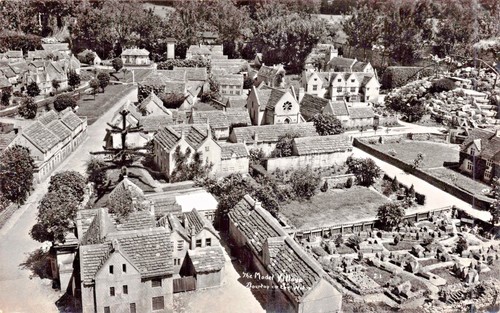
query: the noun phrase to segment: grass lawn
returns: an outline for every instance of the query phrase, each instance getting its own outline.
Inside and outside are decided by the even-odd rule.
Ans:
[[[308,201],[303,202],[293,201],[283,206],[280,211],[285,217],[289,219],[294,226],[300,229],[305,229],[332,225],[357,221],[357,220],[373,218],[376,216],[378,207],[389,200],[387,198],[368,188],[356,186],[349,189],[335,190],[331,190],[324,193],[322,191]]]
[[[461,280],[457,277],[452,274],[451,273],[448,269],[444,268],[440,268],[442,269],[437,269],[430,272],[446,280],[447,282],[447,284],[452,284],[461,283]]]
[[[78,103],[79,108],[77,114],[79,116],[86,116],[88,125],[90,125],[93,123],[116,103],[116,101],[120,98],[132,88],[135,88],[130,85],[110,85],[106,87],[106,88],[104,93],[100,93],[96,94],[95,99],[93,95],[88,95],[83,93]]]
[[[376,267],[365,264],[364,263],[365,274],[376,282],[382,287],[386,285],[394,276],[388,272],[383,270]]]
[[[435,264],[440,263],[440,261],[438,259],[434,258],[429,258],[431,259],[424,260],[420,260],[418,261],[422,267],[424,267]]]
[[[371,144],[372,147],[384,153],[388,153],[393,150],[397,153],[393,156],[408,164],[412,164],[419,152],[424,154],[424,158],[421,168],[429,168],[442,167],[444,162],[459,162],[459,145],[432,142],[405,140],[400,143]]]
[[[451,184],[475,194],[482,194],[483,189],[490,189],[490,187],[483,183],[478,180],[474,180],[469,177],[447,168],[436,168],[434,169],[427,169],[424,171],[433,176]]]

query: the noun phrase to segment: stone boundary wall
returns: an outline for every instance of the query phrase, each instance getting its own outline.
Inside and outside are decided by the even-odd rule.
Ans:
[[[480,210],[489,210],[491,202],[483,199],[480,199],[473,194],[456,186],[450,184],[406,163],[394,157],[379,151],[371,147],[367,144],[356,139],[354,139],[353,146],[358,148],[380,159],[409,173],[454,196],[468,203],[474,203]]]

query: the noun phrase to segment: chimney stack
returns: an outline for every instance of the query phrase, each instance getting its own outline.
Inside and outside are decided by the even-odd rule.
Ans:
[[[305,89],[302,87],[299,88],[298,97],[298,102],[300,103],[302,100],[305,94]]]

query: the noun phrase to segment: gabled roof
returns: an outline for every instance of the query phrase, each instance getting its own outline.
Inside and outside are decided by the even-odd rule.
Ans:
[[[375,114],[372,107],[367,106],[365,107],[352,107],[348,108],[350,114],[349,114],[351,119],[369,118],[373,118],[375,115]]]
[[[341,135],[327,135],[329,136],[309,137],[294,138],[293,143],[296,149],[299,156],[307,155],[322,154],[326,154],[338,152],[343,152],[347,151],[352,148],[351,142],[347,136]]]
[[[64,140],[72,135],[72,133],[70,129],[66,126],[59,120],[58,119],[52,121],[45,126],[62,140]]]
[[[336,116],[348,116],[349,114],[349,112],[346,104],[345,101],[330,101],[329,104],[330,108],[333,113],[332,114]]]
[[[259,70],[257,75],[263,77],[268,78],[276,76],[281,71],[283,71],[283,67],[281,66],[277,66],[269,67],[271,66],[262,65]]]
[[[224,111],[218,110],[212,110],[208,111],[193,111],[191,117],[193,124],[204,124],[208,123],[212,128],[216,129],[220,129],[229,128],[230,125],[227,117]]]
[[[186,78],[186,71],[182,70],[157,70],[151,72],[143,78],[140,84],[150,86],[157,86],[159,87],[164,86],[168,83],[173,82],[185,82]]]
[[[221,160],[229,160],[233,158],[248,158],[248,152],[245,145],[242,143],[229,143],[223,142],[225,143],[218,143],[221,148]]]
[[[45,50],[50,51],[54,51],[69,50],[69,44],[67,43],[48,43],[46,44],[42,44],[42,48]]]
[[[169,82],[165,82],[164,84],[166,93],[171,93],[184,94],[186,91],[186,83],[184,82],[176,81],[173,81]]]
[[[330,100],[309,94],[304,94],[304,95],[300,103],[300,112],[306,121],[310,120],[315,114],[322,113],[325,107],[329,104]]]
[[[49,56],[50,52],[51,51],[41,50],[36,50],[34,51],[28,51],[28,58],[33,59],[45,59]]]
[[[145,210],[136,211],[129,213],[126,217],[120,218],[120,223],[117,223],[116,227],[118,231],[138,230],[154,228],[156,225],[155,216],[150,213],[152,212]]]
[[[188,225],[184,225],[189,235],[192,235],[193,231],[195,235],[199,234],[202,230],[206,229],[218,238],[219,238],[219,235],[215,229],[212,224],[204,215],[199,213],[196,209],[191,210],[193,211],[183,213]]]
[[[170,151],[177,143],[181,138],[182,133],[184,133],[185,139],[188,144],[194,149],[196,150],[199,146],[209,135],[207,125],[199,124],[192,124],[190,125],[176,125],[168,126],[164,129],[160,131],[155,135],[154,140],[167,151]]]
[[[186,72],[186,76],[185,78],[189,81],[206,81],[208,78],[207,68],[205,67],[175,67],[172,69],[177,70],[182,70]]]
[[[149,51],[145,49],[133,48],[129,48],[124,50],[123,50],[121,55],[124,56],[124,55],[139,56],[149,56],[150,52]]]
[[[238,127],[233,129],[234,137],[236,138],[236,142],[241,143],[245,142],[248,144],[254,143],[257,134],[257,142],[260,143],[264,142],[269,143],[273,143],[278,142],[279,138],[289,133],[299,134],[302,137],[313,136],[317,136],[316,128],[312,122],[308,123],[288,124],[267,125],[244,127]]]
[[[353,65],[352,70],[355,72],[362,72],[368,64],[369,63],[363,62],[359,62],[359,61],[357,62]]]
[[[264,89],[252,88],[252,91],[255,91],[255,93],[260,105],[259,108],[259,110],[264,111],[268,102],[269,102],[270,96],[271,98],[272,89]]]
[[[174,123],[172,116],[166,115],[160,115],[158,116],[150,115],[148,116],[144,116],[139,118],[139,125],[142,126],[142,131],[145,132],[155,132],[169,125],[173,125]]]
[[[241,87],[243,86],[243,75],[241,74],[225,74],[227,75],[217,76],[217,81],[218,81],[220,85],[231,85],[231,86],[235,85]]]
[[[50,110],[39,117],[36,119],[39,121],[43,124],[45,125],[53,121],[58,119],[58,115],[57,114],[54,110]]]
[[[261,110],[264,108],[273,112],[276,105],[281,99],[285,94],[289,93],[289,90],[282,90],[265,86],[266,87],[260,88],[262,89],[255,88],[259,101]]]
[[[461,145],[461,149],[463,150],[467,149],[470,145],[474,143],[482,150],[478,151],[480,152],[475,154],[487,160],[491,160],[496,162],[500,162],[500,137],[497,137],[496,133],[489,131],[477,128],[470,130],[469,135]],[[480,144],[476,143],[479,139]]]
[[[61,117],[61,121],[70,129],[73,131],[74,130],[84,122],[71,110],[69,110]]]
[[[224,254],[221,246],[210,246],[209,247],[199,248],[192,250],[188,250],[188,253],[190,261],[193,266],[196,273],[202,273],[215,272],[219,271],[224,267],[225,261]]]
[[[171,213],[170,213],[166,216],[168,223],[168,224],[171,230],[174,231],[178,232],[186,241],[190,241],[190,236],[188,232],[183,226],[177,217]]]
[[[0,88],[3,88],[12,86],[12,85],[8,79],[2,75],[0,75]]]
[[[341,68],[351,68],[357,61],[354,59],[339,57],[333,57],[328,63],[329,66]]]
[[[10,63],[9,66],[16,74],[23,74],[23,73],[28,71],[29,69],[28,65],[25,60],[21,60],[19,61],[14,63]]]
[[[4,74],[6,78],[12,78],[16,76],[18,76],[18,74],[17,74],[9,67],[4,67],[0,69],[0,71]]]
[[[0,133],[0,153],[4,151],[17,137],[17,134],[13,131],[12,131],[8,133]]]
[[[35,121],[25,129],[23,130],[22,135],[41,151],[45,153],[60,142],[59,138],[41,123],[39,121]]]
[[[103,264],[108,258],[110,254],[111,247],[111,243],[103,243],[105,244],[82,245],[80,246],[81,272],[81,278],[82,282],[89,284],[94,280],[96,274]]]
[[[109,200],[113,199],[116,194],[118,197],[126,192],[130,194],[132,198],[136,198],[138,200],[143,200],[145,199],[143,190],[126,177],[124,177],[121,182],[117,184],[109,194]]]
[[[171,112],[163,105],[163,101],[153,92],[151,92],[148,97],[147,97],[137,106],[139,110],[144,111],[151,111],[156,107],[162,110],[165,114],[170,115],[171,115]]]
[[[9,50],[4,53],[5,57],[10,58],[23,58],[23,54],[22,50]]]

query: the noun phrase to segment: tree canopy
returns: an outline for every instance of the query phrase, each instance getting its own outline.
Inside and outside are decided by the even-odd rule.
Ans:
[[[379,166],[375,164],[375,162],[370,158],[362,159],[364,158],[355,158],[351,156],[347,159],[346,163],[348,167],[348,173],[351,173],[355,175],[357,180],[360,185],[367,186],[372,186],[376,179],[380,177],[382,172]]]
[[[97,76],[98,82],[99,80],[99,85],[102,90],[103,93],[105,89],[108,85],[110,81],[110,77],[109,73],[105,72],[100,72]]]
[[[62,171],[64,172],[59,172],[51,176],[48,191],[50,192],[54,191],[59,191],[63,190],[70,193],[75,197],[78,202],[82,202],[86,186],[86,178],[79,173],[75,171]]]
[[[380,206],[377,212],[377,217],[383,228],[386,229],[391,230],[402,222],[405,215],[404,209],[401,203],[397,202],[390,202]]]
[[[271,156],[276,158],[293,156],[292,155],[293,151],[292,147],[293,145],[293,139],[301,136],[297,133],[288,133],[284,135],[279,137],[278,141],[274,150],[272,151]]]
[[[68,77],[68,85],[73,89],[79,86],[81,82],[81,80],[80,75],[75,72],[77,71],[71,70],[70,70],[67,75]]]
[[[26,200],[30,191],[33,187],[34,161],[30,154],[29,149],[23,146],[15,145],[14,146],[6,149],[0,156],[0,186],[1,196],[17,203],[23,204]]]
[[[33,98],[29,97],[24,97],[21,101],[18,111],[19,115],[27,119],[33,119],[36,117],[37,113],[38,107]]]
[[[55,110],[60,112],[69,107],[74,108],[77,106],[77,102],[74,98],[74,97],[68,94],[62,94],[64,95],[60,95],[54,100],[53,105]]]
[[[344,130],[340,120],[335,116],[331,114],[315,114],[312,119],[317,132],[320,136],[333,135],[339,134],[344,132]]]

